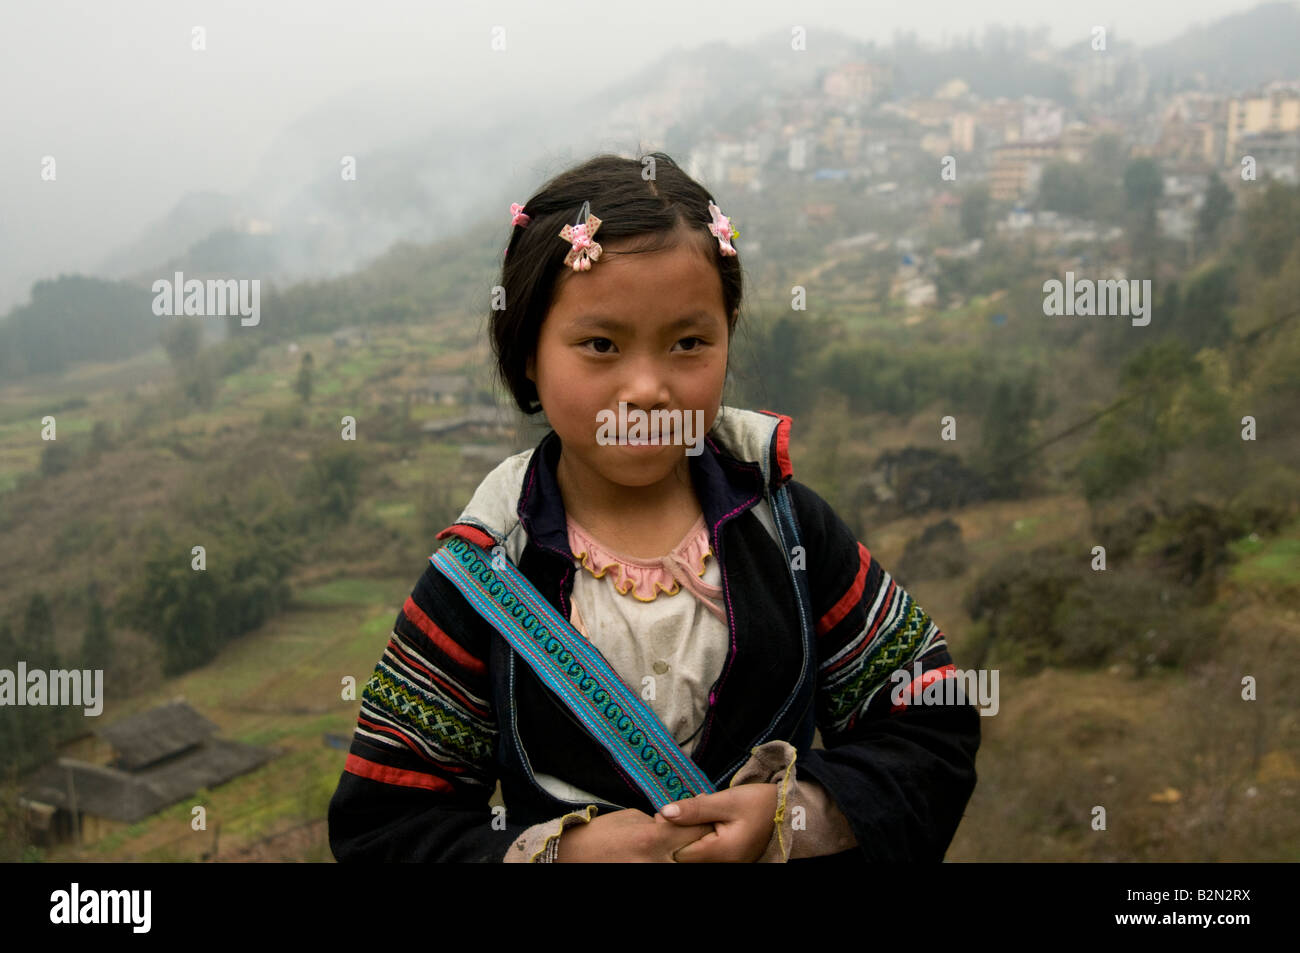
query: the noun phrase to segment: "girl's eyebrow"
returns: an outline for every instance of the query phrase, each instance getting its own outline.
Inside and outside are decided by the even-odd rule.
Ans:
[[[616,331],[629,331],[634,329],[637,325],[598,315],[591,315],[576,319],[571,326],[575,329],[607,330]],[[665,326],[663,330],[672,331],[693,325],[702,320],[706,320],[710,317],[707,312],[699,311],[682,317]]]

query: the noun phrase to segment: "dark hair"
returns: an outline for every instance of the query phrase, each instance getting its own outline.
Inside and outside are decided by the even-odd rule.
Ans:
[[[596,156],[553,177],[524,204],[529,224],[514,227],[505,253],[500,284],[504,289],[506,308],[491,312],[490,327],[499,376],[525,415],[541,410],[535,385],[527,376],[527,362],[535,350],[541,328],[556,293],[561,274],[570,270],[563,262],[571,247],[558,237],[565,224],[575,224],[584,202],[590,202],[590,212],[602,221],[595,239],[602,244],[618,242],[618,254],[652,252],[673,246],[688,235],[715,262],[720,276],[729,334],[735,329],[744,288],[739,257],[720,255],[718,239],[709,231],[711,194],[687,174],[668,155],[658,152],[636,159],[607,154]],[[652,179],[642,173],[652,169]]]

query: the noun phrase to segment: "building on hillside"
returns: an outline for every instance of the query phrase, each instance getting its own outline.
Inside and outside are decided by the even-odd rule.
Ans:
[[[1173,167],[1201,168],[1208,169],[1216,167],[1223,152],[1227,107],[1222,97],[1207,92],[1191,91],[1175,95],[1160,115],[1159,136],[1155,144],[1154,155]]]
[[[1243,156],[1250,155],[1255,159],[1256,177],[1260,179],[1271,178],[1294,186],[1300,179],[1300,132],[1261,131],[1243,135],[1238,141]]]
[[[443,441],[455,438],[463,441],[486,440],[514,437],[516,429],[509,419],[506,412],[500,408],[477,405],[465,407],[464,412],[456,417],[429,421],[423,424],[420,429],[424,435]]]
[[[982,145],[986,148],[992,148],[1018,139],[1021,133],[1024,106],[1022,102],[1002,97],[992,100],[980,101],[975,108],[975,123],[981,134]]]
[[[210,789],[257,768],[275,756],[267,749],[216,738],[217,726],[180,699],[117,721],[94,733],[114,750],[109,764],[99,764],[63,757],[37,770],[24,785],[19,800],[35,842],[46,846],[80,837],[81,843],[91,843],[189,797],[202,789]]]
[[[950,122],[949,130],[950,148],[958,152],[967,153],[974,152],[976,145],[977,121],[974,112],[961,112],[954,115]]]
[[[1243,139],[1252,134],[1271,132],[1292,132],[1300,129],[1300,91],[1281,84],[1269,88],[1264,96],[1229,100],[1227,111],[1227,125],[1224,158],[1225,165],[1238,165],[1242,155],[1246,154]]]
[[[1027,196],[1036,189],[1043,165],[1059,157],[1061,150],[1059,139],[1030,142],[1015,142],[996,147],[993,151],[993,165],[988,177],[991,198],[996,201],[1007,201]]]
[[[1051,101],[1032,97],[1024,97],[1019,141],[1028,142],[1040,142],[1048,140],[1059,140],[1064,130],[1064,110]]]
[[[435,373],[425,378],[423,382],[410,391],[410,395],[413,400],[441,404],[454,404],[464,402],[469,396],[472,384],[467,376],[455,374]]]
[[[850,62],[830,70],[825,76],[822,83],[822,92],[833,101],[842,101],[862,105],[868,105],[875,102],[889,91],[893,82],[893,68],[887,65],[861,62]]]
[[[1060,138],[1061,158],[1071,162],[1082,162],[1086,159],[1091,146],[1098,134],[1097,130],[1079,121],[1073,121],[1065,125]]]

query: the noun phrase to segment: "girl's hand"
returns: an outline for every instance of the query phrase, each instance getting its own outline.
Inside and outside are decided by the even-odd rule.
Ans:
[[[712,823],[671,825],[657,815],[653,817],[637,809],[628,809],[598,816],[584,824],[578,824],[565,829],[561,836],[556,862],[647,862],[672,863],[673,852],[713,832]]]
[[[698,829],[697,825],[713,823],[716,830],[675,852],[675,860],[680,863],[707,862],[752,863],[762,856],[773,834],[775,813],[778,801],[778,786],[773,783],[748,783],[714,793],[676,801],[662,810],[678,807],[678,816],[669,818],[660,813],[655,819],[672,826],[690,825],[689,829]]]

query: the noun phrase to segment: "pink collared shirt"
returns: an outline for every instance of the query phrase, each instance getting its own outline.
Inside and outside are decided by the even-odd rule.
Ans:
[[[702,515],[673,550],[658,559],[629,558],[600,542],[572,518],[568,519],[569,543],[580,571],[574,581],[570,621],[604,656],[628,686],[649,704],[687,754],[692,753],[708,711],[708,692],[721,673],[730,646],[719,569]]]

